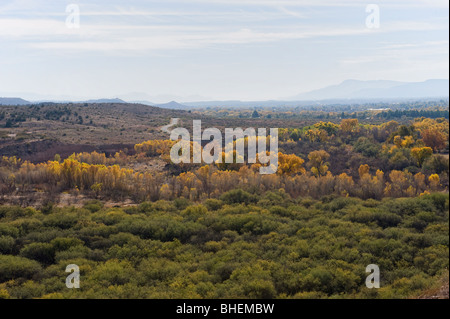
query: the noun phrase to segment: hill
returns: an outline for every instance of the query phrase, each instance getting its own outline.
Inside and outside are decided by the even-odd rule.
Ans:
[[[114,98],[116,99],[101,99],[89,100],[85,102],[87,103],[128,103],[118,98]]]
[[[0,105],[26,105],[31,104],[31,103],[23,99],[19,98],[6,98],[0,97]]]
[[[162,139],[167,138],[167,134],[158,129],[169,122],[171,118],[186,118],[190,116],[186,111],[172,110],[137,104],[109,103],[42,103],[37,105],[2,106],[0,122],[0,154],[7,156],[17,156],[34,162],[53,158],[54,154],[66,155],[75,152],[99,150],[103,151],[106,149],[110,154],[125,148],[131,150],[136,143],[153,139]]]
[[[404,98],[408,99],[413,98],[449,97],[449,80],[429,80],[422,82],[413,82],[381,81],[370,81],[346,80],[340,84],[331,86],[301,94],[291,97],[290,100],[318,100],[341,99],[375,99],[398,98]]]
[[[159,104],[156,106],[161,108],[168,109],[173,109],[184,110],[189,109],[192,107],[185,105],[181,104],[175,101],[170,101],[172,102],[161,104]]]

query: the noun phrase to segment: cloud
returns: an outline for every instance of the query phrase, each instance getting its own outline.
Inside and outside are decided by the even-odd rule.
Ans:
[[[443,16],[431,22],[426,20],[394,21],[382,21],[381,29],[367,29],[364,25],[365,11],[361,10],[361,19],[348,19],[328,16],[334,11],[327,12],[320,24],[313,24],[312,19],[297,8],[311,6],[365,6],[367,1],[359,0],[276,0],[193,0],[189,2],[204,3],[204,6],[192,6],[187,10],[181,6],[176,10],[171,9],[175,3],[184,4],[188,2],[181,0],[149,1],[131,1],[129,6],[117,5],[115,0],[108,1],[80,2],[81,9],[81,27],[77,29],[70,29],[65,26],[65,6],[58,5],[59,11],[49,9],[49,1],[37,0],[14,0],[0,7],[0,40],[20,47],[55,51],[88,52],[133,52],[137,53],[158,50],[167,50],[201,48],[215,45],[273,43],[281,41],[333,37],[366,36],[398,32],[419,31],[448,30],[448,17]],[[408,0],[408,6],[419,5],[441,6],[449,2],[442,0]],[[406,5],[404,0],[380,1],[380,5]],[[270,9],[242,10],[243,5],[270,7]],[[217,10],[213,5],[222,5],[225,11]],[[166,5],[161,7],[155,4]],[[27,12],[33,13],[32,17]]]
[[[438,23],[406,22],[398,23],[386,23],[378,30],[368,29],[364,27],[344,26],[338,28],[333,26],[319,28],[306,25],[302,26],[270,26],[262,28],[244,28],[224,26],[176,25],[91,24],[82,24],[79,29],[70,29],[66,27],[64,21],[51,19],[0,19],[0,39],[16,41],[22,46],[42,49],[78,51],[145,52],[151,50],[167,50],[185,48],[199,48],[212,45],[266,43],[288,40],[296,40],[310,38],[355,36],[406,31],[441,30],[448,26]]]
[[[201,3],[211,5],[228,5],[251,6],[288,7],[358,7],[365,6],[370,3],[366,0],[342,0],[338,1],[334,0],[165,0],[165,2],[172,3]],[[450,3],[446,0],[379,0],[375,3],[385,7],[401,7],[410,6],[427,7],[448,8]]]
[[[340,61],[340,65],[355,65],[375,63],[380,63],[384,64],[389,63],[393,65],[412,65],[423,64],[423,61],[427,61],[430,65],[439,65],[443,66],[448,65],[448,59],[433,59],[433,57],[442,56],[448,56],[449,52],[449,41],[426,41],[419,43],[402,43],[386,44],[379,46],[375,53],[369,54],[360,54],[357,56],[347,58]],[[372,51],[369,47],[367,51]]]

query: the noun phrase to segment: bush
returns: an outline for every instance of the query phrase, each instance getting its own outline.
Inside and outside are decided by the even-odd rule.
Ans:
[[[36,211],[32,208],[26,208],[26,209],[16,206],[10,206],[12,207],[6,206],[1,206],[0,209],[0,218],[2,218],[6,217],[11,219],[15,219],[23,217],[29,217],[36,213]]]
[[[399,216],[395,214],[379,211],[381,212],[376,212],[374,215],[374,220],[377,222],[379,226],[384,228],[393,227],[397,226],[402,220],[403,219]]]
[[[55,227],[63,229],[68,229],[72,227],[78,222],[78,218],[79,217],[74,214],[66,213],[53,213],[55,214],[48,215],[44,220],[44,225],[50,227]]]
[[[0,255],[0,282],[4,282],[10,280],[21,278],[31,279],[34,276],[39,274],[41,270],[41,266],[36,261],[30,260],[26,258],[16,256],[6,255]]]
[[[221,196],[220,199],[227,204],[240,204],[242,203],[247,205],[250,203],[255,203],[256,201],[256,197],[247,192],[246,192],[241,189],[235,189],[230,191],[229,191]]]
[[[330,204],[329,202],[329,207],[332,212],[335,212],[344,208],[350,205],[354,205],[353,206],[359,203],[360,201],[359,199],[353,198],[339,197],[341,198],[334,199]]]
[[[292,215],[293,214],[286,209],[286,208],[279,206],[274,206],[269,209],[269,212],[270,210],[271,214],[278,215],[284,217],[291,217]]]
[[[425,201],[430,201],[439,212],[443,213],[448,210],[449,200],[449,196],[448,194],[436,193],[432,193],[434,194],[427,195],[422,198]]]
[[[86,209],[87,209],[92,213],[94,213],[98,211],[103,208],[103,203],[97,200],[90,200],[85,203],[83,207]]]
[[[9,254],[13,251],[15,240],[10,236],[0,236],[0,253],[5,254]]]
[[[176,209],[181,210],[185,209],[190,205],[190,201],[187,199],[183,197],[179,198],[178,198],[173,201],[174,205],[175,205]]]
[[[213,199],[207,199],[204,203],[204,204],[210,212],[211,211],[216,211],[222,208],[223,207],[223,203],[221,200]]]
[[[195,221],[202,217],[204,217],[208,212],[207,208],[205,206],[201,205],[198,205],[194,206],[190,206],[188,207],[183,211],[182,212],[183,217],[189,220]]]
[[[15,227],[4,223],[0,223],[0,235],[11,236],[15,238],[17,238],[19,235],[19,229]]]
[[[54,238],[50,243],[53,247],[55,251],[63,251],[67,250],[72,247],[81,245],[81,246],[85,243],[79,239],[75,238]]]
[[[39,297],[45,292],[45,287],[42,285],[33,281],[26,281],[25,283],[20,286],[11,288],[10,291],[12,296],[16,298],[23,299],[29,299]]]
[[[48,243],[32,243],[25,246],[20,252],[21,255],[29,259],[35,260],[45,264],[50,264],[54,262],[55,250],[52,244]]]
[[[113,285],[123,285],[131,281],[131,280],[135,275],[135,271],[131,264],[125,261],[110,260],[96,268],[91,277],[94,281],[99,283],[103,286],[107,287]]]
[[[138,207],[139,212],[144,213],[148,213],[154,211],[154,208],[152,203],[150,202],[142,202]]]

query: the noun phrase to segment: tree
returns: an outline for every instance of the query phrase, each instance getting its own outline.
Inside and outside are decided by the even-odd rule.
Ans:
[[[439,129],[434,127],[434,128],[427,129],[423,131],[422,132],[422,137],[424,142],[426,146],[431,147],[434,151],[438,151],[444,149],[446,144],[447,138],[444,133],[440,130]]]
[[[411,155],[415,158],[417,162],[419,167],[423,167],[422,166],[425,160],[433,155],[433,150],[429,147],[420,147],[422,148],[417,147],[411,149]]]
[[[328,170],[328,166],[326,162],[330,156],[330,154],[323,150],[318,150],[320,151],[314,151],[308,154],[309,163],[308,163],[311,168],[311,172],[317,177],[321,176],[325,176]]]
[[[432,190],[437,190],[438,186],[439,186],[440,180],[439,175],[436,174],[432,174],[429,178],[430,186]]]
[[[91,186],[91,190],[94,191],[96,197],[97,199],[102,189],[103,184],[101,183],[96,183]]]
[[[359,130],[359,124],[358,119],[345,119],[341,121],[340,128],[342,132],[349,133],[358,132]]]
[[[322,130],[326,131],[328,135],[335,135],[337,132],[339,128],[339,125],[329,122],[322,122],[322,121],[320,122],[315,124],[314,127],[320,130]]]
[[[278,169],[277,174],[282,175],[294,175],[300,173],[302,174],[306,172],[306,171],[303,167],[304,160],[294,154],[288,155],[287,155],[280,152],[278,154]]]
[[[360,165],[359,169],[358,170],[360,178],[363,178],[364,175],[369,174],[370,167],[368,166],[370,165],[365,164],[364,165]]]

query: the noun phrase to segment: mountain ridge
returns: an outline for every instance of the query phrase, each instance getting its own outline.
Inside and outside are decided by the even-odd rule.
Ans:
[[[337,85],[333,85],[303,93],[288,98],[288,100],[296,100],[300,101],[309,100],[349,99],[374,99],[397,98],[418,98],[441,97],[449,97],[449,79],[430,79],[422,82],[406,82],[383,80],[372,80],[368,81],[354,80],[346,80]]]
[[[32,103],[21,98],[13,97],[0,97],[0,105],[10,106],[11,105],[27,105]]]

